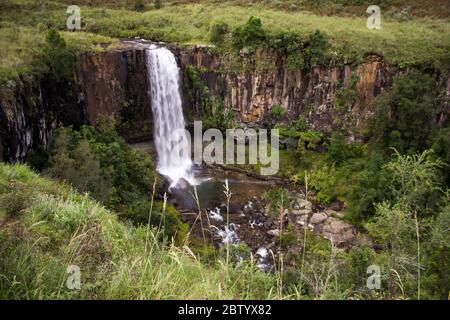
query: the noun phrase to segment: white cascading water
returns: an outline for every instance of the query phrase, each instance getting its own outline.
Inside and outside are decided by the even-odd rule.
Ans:
[[[161,174],[169,178],[171,184],[170,188],[175,187],[182,178],[190,184],[195,184],[195,180],[193,175],[190,145],[185,132],[185,123],[182,108],[182,102],[180,94],[180,72],[175,57],[168,48],[152,46],[146,50],[146,59],[148,71],[148,78],[150,86],[149,92],[150,96],[153,116],[154,128],[154,140],[158,156],[157,169]]]

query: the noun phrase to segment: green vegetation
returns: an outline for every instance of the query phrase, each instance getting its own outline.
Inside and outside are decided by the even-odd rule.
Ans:
[[[433,78],[416,70],[412,70],[404,76],[396,77],[390,90],[378,98],[375,107],[375,114],[372,120],[369,134],[373,137],[374,142],[383,149],[395,148],[402,153],[411,153],[424,150],[430,142],[429,140],[431,136],[436,129],[435,119],[438,105],[435,100],[439,93],[439,87]]]
[[[145,225],[149,219],[148,215],[151,207],[153,211],[150,221],[151,225],[163,228],[164,234],[170,238],[174,237],[180,243],[187,231],[187,225],[180,222],[179,213],[169,204],[163,205],[162,201],[150,199],[152,195],[162,194],[162,178],[158,177],[152,160],[148,155],[141,151],[132,148],[115,132],[115,123],[109,118],[102,118],[96,128],[89,126],[83,126],[78,131],[71,128],[60,128],[56,130],[52,146],[47,150],[40,149],[37,153],[29,155],[28,161],[36,168],[42,170],[44,175],[66,182],[81,192],[85,192],[105,206],[118,213],[120,217],[129,220],[137,225]]]
[[[221,97],[215,96],[211,94],[209,88],[204,83],[200,71],[202,71],[191,65],[188,65],[185,72],[186,81],[190,83],[189,87],[194,89],[192,93],[190,89],[188,92],[188,97],[191,101],[191,105],[195,103],[192,101],[200,101],[200,106],[193,106],[197,109],[197,113],[202,115],[203,126],[206,128],[216,128],[221,130],[225,130],[233,127],[235,117],[234,110],[230,108],[225,108]],[[200,97],[200,99],[194,99],[194,97]]]
[[[225,23],[215,23],[211,26],[210,37],[210,42],[217,46],[219,46],[223,45],[226,39],[225,38],[229,32],[229,26]]]
[[[87,195],[82,195],[65,185],[42,178],[23,165],[12,166],[0,164],[0,206],[6,213],[6,221],[15,221],[10,227],[1,227],[0,232],[0,299],[187,299],[278,298],[275,277],[271,274],[260,271],[255,267],[243,262],[233,265],[217,264],[207,267],[186,247],[176,247],[165,241],[159,241],[160,233],[157,228],[135,227],[120,222],[115,214],[105,209]],[[67,275],[66,271],[69,265],[79,265],[81,273],[82,290],[69,290],[66,286]]]
[[[366,28],[366,19],[364,11],[353,17],[335,15],[331,16],[319,16],[303,11],[293,10],[285,11],[273,9],[271,5],[255,4],[248,6],[235,6],[227,2],[215,3],[164,5],[160,10],[146,4],[144,11],[134,11],[134,1],[131,8],[119,1],[107,5],[93,1],[88,7],[81,2],[82,24],[82,32],[64,32],[63,37],[72,39],[68,43],[68,47],[75,46],[77,50],[96,49],[101,50],[110,45],[116,45],[116,41],[110,38],[141,36],[150,40],[185,43],[202,43],[226,39],[226,29],[234,34],[237,47],[259,44],[280,47],[280,42],[289,53],[290,64],[295,68],[303,65],[297,49],[310,46],[310,52],[312,65],[323,62],[323,59],[362,59],[367,53],[375,53],[383,56],[389,61],[402,67],[413,65],[420,65],[442,69],[448,69],[448,53],[450,46],[450,24],[447,19],[425,18],[413,18],[406,21],[388,17],[384,19],[382,30],[371,31]],[[63,1],[38,1],[6,0],[0,6],[0,55],[1,75],[8,76],[32,69],[34,58],[43,48],[44,33],[49,27],[65,31],[67,4]]]
[[[245,0],[195,3],[137,0],[115,0],[104,4],[99,0],[81,0],[82,31],[65,31],[67,1],[4,0],[0,5],[0,82],[29,73],[49,78],[53,82],[72,81],[76,54],[85,51],[100,51],[121,45],[118,38],[139,37],[157,41],[177,42],[181,44],[214,43],[227,62],[239,64],[236,71],[249,66],[258,48],[277,49],[284,55],[289,70],[309,69],[320,66],[332,67],[358,62],[373,54],[383,56],[393,69],[401,70],[392,80],[392,85],[377,96],[367,130],[355,139],[342,127],[330,134],[317,131],[306,119],[307,109],[296,119],[291,119],[282,105],[274,103],[270,108],[271,127],[279,129],[282,141],[279,176],[289,179],[289,184],[267,190],[262,196],[273,219],[283,219],[285,210],[294,206],[293,194],[303,193],[317,207],[344,205],[345,219],[357,226],[359,232],[370,237],[377,250],[359,239],[352,248],[338,248],[329,241],[313,235],[306,224],[300,235],[291,222],[281,228],[277,245],[287,253],[274,258],[275,271],[263,272],[257,268],[249,247],[241,244],[216,250],[192,235],[189,225],[182,222],[179,212],[168,202],[151,156],[129,146],[119,135],[112,119],[100,118],[96,126],[62,127],[55,129],[51,146],[38,148],[25,159],[29,166],[0,164],[0,299],[103,298],[132,299],[232,299],[330,299],[447,299],[450,291],[449,267],[450,183],[450,129],[435,119],[448,104],[448,96],[440,86],[450,70],[450,13],[421,5],[418,1],[379,1],[383,12],[382,30],[372,31],[366,28],[364,11],[369,2],[364,0],[289,0],[252,2]],[[235,112],[224,105],[223,97],[211,93],[207,85],[207,70],[188,65],[184,70],[183,81],[190,86],[186,96],[206,127],[225,129],[235,126]],[[347,83],[338,83],[332,107],[339,117],[351,112],[357,99],[358,76],[354,72]],[[369,291],[363,277],[371,263],[382,268],[382,291]],[[66,290],[67,267],[73,264],[81,266],[83,286],[79,291]],[[260,71],[272,65],[268,64],[254,67]],[[413,5],[408,10],[403,4],[408,2]]]

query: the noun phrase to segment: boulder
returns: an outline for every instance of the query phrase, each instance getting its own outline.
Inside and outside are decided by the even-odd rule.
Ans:
[[[325,222],[322,230],[323,236],[337,245],[345,243],[346,244],[352,243],[355,239],[355,234],[354,229],[352,225],[344,221],[331,217]]]
[[[266,233],[269,235],[275,237],[279,237],[280,233],[279,229],[272,229],[274,230],[270,230]]]
[[[320,213],[314,213],[311,218],[310,221],[311,224],[319,224],[323,222],[328,219],[328,215],[323,212],[318,212]]]

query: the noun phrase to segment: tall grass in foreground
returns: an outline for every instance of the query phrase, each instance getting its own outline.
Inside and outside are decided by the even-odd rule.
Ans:
[[[48,299],[75,298],[98,299],[253,299],[270,299],[283,298],[274,289],[276,284],[274,276],[260,271],[248,263],[229,264],[226,269],[220,264],[209,266],[203,265],[187,246],[179,247],[158,241],[157,230],[144,227],[135,227],[119,221],[116,216],[85,195],[81,195],[67,186],[40,177],[24,165],[10,165],[0,164],[0,206],[5,213],[0,230],[0,299]],[[68,265],[78,265],[81,270],[81,291],[66,289],[67,270]],[[223,276],[228,272],[228,279]],[[147,240],[149,245],[145,251]]]

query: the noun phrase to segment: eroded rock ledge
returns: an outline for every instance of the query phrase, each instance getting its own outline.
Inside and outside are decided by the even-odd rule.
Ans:
[[[373,111],[374,98],[390,85],[393,76],[399,71],[376,56],[368,56],[364,63],[296,70],[291,70],[284,55],[277,50],[259,49],[252,54],[235,55],[221,52],[208,46],[190,46],[182,48],[172,45],[166,45],[176,54],[182,70],[184,109],[188,120],[201,119],[206,113],[204,101],[213,97],[222,98],[225,108],[235,109],[237,121],[249,125],[274,123],[270,111],[273,106],[280,106],[287,112],[284,120],[288,121],[303,116],[314,129],[325,132],[341,129],[347,130],[349,136],[358,135]],[[149,99],[145,47],[140,44],[129,42],[121,48],[98,53],[89,52],[79,55],[74,80],[70,82],[54,83],[43,76],[23,76],[9,81],[0,87],[0,121],[1,157],[7,161],[20,161],[32,150],[49,143],[54,128],[61,125],[71,125],[94,124],[101,115],[114,115],[118,121],[120,133],[129,141],[137,141],[152,138],[152,117]],[[188,74],[194,71],[201,82],[196,84]],[[450,78],[445,85],[450,89]],[[445,122],[449,115],[444,115]]]

